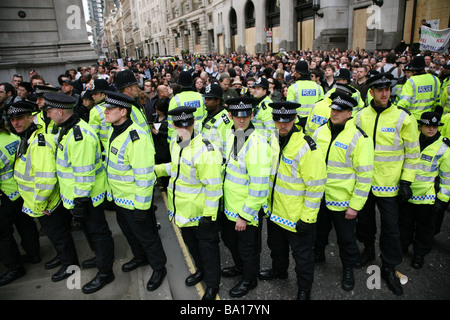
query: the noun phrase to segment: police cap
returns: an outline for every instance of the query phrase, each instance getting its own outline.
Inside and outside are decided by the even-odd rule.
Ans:
[[[253,104],[255,101],[253,98],[249,97],[237,97],[239,98],[234,98],[226,100],[226,104],[228,105],[228,109],[232,116],[239,117],[246,117],[251,116],[252,112]]]
[[[172,119],[174,126],[179,127],[186,127],[190,126],[194,124],[194,120],[195,118],[193,113],[196,111],[196,107],[183,106],[181,106],[176,108],[169,111],[168,114],[172,116]]]
[[[357,106],[357,101],[353,98],[347,94],[342,92],[336,91],[329,96],[332,101],[330,108],[337,110],[353,110],[353,108]]]
[[[67,109],[73,109],[77,101],[75,97],[67,95],[62,93],[58,93],[48,92],[43,95],[45,102],[44,106],[40,108],[42,109],[40,110],[44,110],[52,108]]]
[[[278,101],[280,102],[275,102],[269,103],[269,105],[272,109],[272,113],[273,119],[275,122],[288,122],[292,121],[296,118],[297,112],[297,108],[301,107],[301,104],[293,102],[283,101]]]
[[[135,102],[132,98],[125,94],[120,92],[113,92],[107,91],[106,94],[104,107],[109,108],[121,107],[124,108],[132,108],[134,102]]]

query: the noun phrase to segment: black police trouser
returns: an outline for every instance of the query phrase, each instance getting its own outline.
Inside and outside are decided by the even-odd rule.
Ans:
[[[133,219],[134,210],[130,210],[116,205],[116,219],[130,247],[135,258],[143,260],[148,260],[149,264],[153,270],[160,270],[164,268],[167,260],[156,225],[156,220],[154,216],[154,212],[149,210],[147,219],[142,223],[138,223]]]
[[[225,216],[220,220],[222,221],[221,236],[225,246],[229,249],[236,267],[243,269],[243,280],[251,281],[256,279],[259,273],[260,261],[259,236],[259,228],[248,224],[247,225],[245,231],[236,231],[235,226],[236,222],[230,220]]]
[[[22,212],[23,200],[21,197],[12,202],[5,194],[1,194],[0,217],[0,258],[3,263],[10,271],[21,267],[23,263],[22,262],[21,255],[14,237],[14,225],[21,238],[21,246],[29,257],[39,257],[40,253],[39,232],[34,219],[25,213]]]
[[[336,233],[337,242],[339,246],[340,257],[343,267],[349,266],[353,267],[360,259],[360,252],[356,240],[356,234],[355,230],[356,226],[356,219],[345,219],[345,211],[333,211],[327,208],[324,200],[322,200],[320,209],[317,218],[317,237],[315,245],[315,248],[323,251],[328,244],[328,237],[333,225]]]
[[[316,237],[316,225],[314,224],[309,232],[304,234],[295,233],[283,228],[272,221],[268,219],[267,224],[268,237],[267,242],[268,246],[271,251],[272,264],[272,268],[275,273],[284,273],[288,271],[289,261],[289,246],[291,247],[292,253],[295,263],[295,270],[297,277],[297,284],[299,289],[307,291],[311,289],[314,277],[314,268],[315,264],[314,259],[314,252],[313,248]]]
[[[402,254],[398,221],[399,212],[398,197],[377,197],[370,192],[366,203],[362,210],[359,212],[357,217],[356,232],[357,239],[365,245],[365,247],[374,247],[376,232],[377,232],[376,221],[376,214],[375,205],[377,206],[380,212],[380,224],[381,228],[380,237],[380,244],[381,258],[383,262],[391,266],[395,266],[401,263],[403,258]]]
[[[204,273],[204,277],[203,280],[207,287],[215,288],[219,288],[220,282],[220,251],[219,244],[220,240],[218,230],[218,222],[214,221],[205,226],[182,227],[181,232],[184,240],[194,260],[197,270]]]
[[[424,205],[414,204],[408,202],[400,207],[399,223],[401,244],[403,249],[407,249],[412,243],[414,253],[420,255],[426,255],[431,251],[433,240],[432,211],[433,205],[423,204]]]
[[[63,205],[61,202],[49,216],[45,215],[38,218],[41,225],[48,238],[54,247],[63,266],[79,265],[77,253],[71,231],[71,225],[72,215],[64,209]]]
[[[91,241],[95,256],[96,265],[100,273],[108,273],[112,272],[114,259],[114,244],[111,232],[105,217],[103,203],[94,208],[92,202],[89,202],[86,214],[86,218],[82,219],[80,223],[85,230],[89,239],[88,241]]]

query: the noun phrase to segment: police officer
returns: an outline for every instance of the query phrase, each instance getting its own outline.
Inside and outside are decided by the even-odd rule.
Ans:
[[[202,122],[206,115],[206,111],[205,102],[203,96],[198,92],[193,90],[193,81],[192,77],[191,72],[184,70],[180,72],[178,79],[178,83],[181,87],[181,92],[177,93],[170,101],[169,106],[169,111],[181,106],[188,106],[196,108],[194,115],[196,121],[195,124],[196,125],[195,130],[200,131]],[[169,113],[168,118],[168,142],[170,142],[174,133],[173,122],[172,117]]]
[[[444,115],[448,113],[450,113],[450,60],[448,60],[446,64],[443,67],[441,73],[442,75],[441,80],[442,78],[441,93],[441,98],[440,103],[443,108],[443,113]]]
[[[114,252],[114,244],[109,227],[105,218],[103,207],[106,189],[106,175],[101,156],[101,150],[100,141],[90,125],[80,119],[73,109],[75,101],[73,97],[59,94],[47,93],[43,95],[46,103],[44,107],[49,117],[61,128],[58,137],[56,157],[58,182],[60,186],[61,198],[65,208],[70,209],[75,219],[79,221],[85,230],[94,250],[96,266],[99,270],[95,278],[83,286],[82,292],[86,294],[96,292],[114,280],[113,268]]]
[[[0,260],[4,264],[8,271],[0,276],[0,286],[5,285],[23,276],[26,272],[23,266],[24,262],[22,258],[14,236],[14,229],[16,229],[20,236],[22,246],[27,254],[28,262],[36,263],[40,263],[39,242],[39,236],[37,227],[33,219],[22,212],[23,199],[19,196],[18,186],[13,174],[15,157],[21,139],[16,135],[11,133],[5,123],[5,119],[1,116],[0,121]],[[17,116],[31,117],[30,123],[32,123],[31,112],[35,106],[25,102],[16,102],[13,107],[8,108],[14,110]],[[18,107],[25,105],[26,108]]]
[[[211,83],[206,86],[204,96],[207,114],[202,123],[201,130],[203,138],[211,142],[221,153],[224,159],[225,157],[224,153],[224,148],[227,136],[227,132],[232,129],[233,123],[228,116],[228,111],[224,108],[222,98],[223,92],[221,86],[217,83]]]
[[[40,110],[41,106],[42,108],[45,103],[45,99],[43,97],[44,93],[50,92],[54,93],[58,92],[58,89],[50,86],[36,85],[34,87],[37,98],[36,100],[39,110],[35,115],[38,124],[41,125],[45,133],[49,133],[56,134],[59,129],[55,126],[53,121],[47,116],[46,112]]]
[[[314,134],[313,139],[320,146],[327,166],[327,182],[325,188],[325,193],[317,219],[317,237],[314,249],[316,263],[325,261],[325,249],[332,226],[335,228],[343,271],[342,288],[347,291],[351,291],[354,287],[353,269],[360,261],[360,252],[356,240],[355,226],[357,213],[363,208],[368,196],[372,182],[374,154],[373,143],[364,131],[355,126],[354,122],[350,120],[352,116],[352,111],[357,105],[357,101],[344,92],[336,91],[329,96],[332,101],[330,106],[331,112],[328,122],[317,129]]]
[[[108,198],[114,201],[117,206],[116,212],[117,216],[117,221],[131,248],[134,255],[134,266],[142,265],[144,261],[150,264],[153,270],[153,274],[147,284],[147,290],[154,291],[160,286],[167,272],[165,266],[167,259],[157,229],[155,214],[152,210],[153,189],[155,181],[154,166],[154,148],[150,139],[140,126],[135,123],[130,119],[131,109],[134,101],[127,95],[120,93],[108,92],[105,98],[105,121],[112,125],[107,142],[106,148],[107,154],[105,161],[109,191]],[[130,263],[124,265],[122,271],[131,271]]]
[[[151,131],[146,118],[143,112],[139,106],[139,101],[138,97],[140,88],[139,90],[138,82],[132,70],[124,69],[118,72],[117,72],[114,78],[114,83],[118,91],[127,95],[136,101],[133,105],[131,112],[131,119],[140,126],[149,135],[153,142]]]
[[[339,82],[343,80],[338,79],[334,86],[327,93],[324,98],[315,104],[308,116],[305,127],[305,134],[306,134],[312,137],[315,131],[319,127],[327,122],[330,116],[331,111],[330,106],[332,102],[330,95],[335,92],[345,93],[350,96],[356,100],[360,95],[358,91],[350,85]],[[355,113],[360,110],[360,104],[358,104],[353,110]]]
[[[60,197],[58,181],[56,176],[55,143],[53,134],[45,134],[41,126],[34,124],[32,113],[34,105],[25,101],[12,104],[7,110],[7,114],[11,121],[11,124],[22,138],[21,146],[17,155],[14,167],[14,175],[19,187],[19,192],[24,201],[22,211],[33,219],[37,218],[45,233],[56,250],[58,263],[52,262],[46,265],[46,269],[62,264],[62,267],[50,278],[55,282],[60,281],[71,275],[66,272],[69,266],[78,264],[78,258],[70,227],[71,217],[63,208]]]
[[[401,241],[403,252],[407,252],[412,243],[414,255],[412,259],[411,266],[416,269],[422,268],[424,261],[424,256],[430,252],[432,247],[434,231],[433,226],[433,220],[443,215],[449,201],[450,195],[450,140],[439,133],[438,127],[443,125],[440,122],[440,114],[436,112],[424,112],[419,121],[421,157],[415,179],[411,185],[412,192],[412,196],[406,204],[400,207],[400,215],[399,220]]]
[[[411,68],[413,71],[413,76],[409,78],[403,86],[399,101],[398,102],[398,106],[407,109],[415,116],[416,120],[419,120],[422,113],[427,111],[437,111],[442,114],[441,106],[436,110],[436,106],[440,104],[440,87],[441,85],[439,79],[434,75],[425,71],[426,64],[423,56],[415,56],[411,64]]]
[[[312,139],[304,134],[295,126],[295,122],[299,105],[292,102],[275,102],[270,104],[277,131],[277,135],[271,138],[272,159],[268,208],[268,220],[267,224],[268,236],[267,242],[271,251],[272,263],[272,268],[259,272],[259,279],[270,280],[277,278],[284,279],[288,276],[287,271],[289,263],[289,245],[291,248],[296,267],[298,292],[297,299],[302,300],[309,299],[314,276],[314,258],[313,247],[316,234],[316,220],[326,180],[326,169],[322,154]]]
[[[257,276],[259,271],[260,255],[260,211],[267,202],[268,196],[270,165],[270,148],[265,137],[251,124],[252,114],[252,104],[255,100],[251,98],[234,98],[226,101],[229,109],[229,115],[234,124],[234,129],[228,137],[226,147],[226,159],[224,176],[224,210],[225,216],[222,220],[222,240],[231,253],[235,265],[222,269],[222,276],[229,277],[242,274],[242,280],[229,291],[230,297],[241,297],[257,286]]]
[[[258,80],[253,83],[252,86],[254,90],[253,96],[256,100],[255,105],[256,105],[253,110],[253,114],[252,123],[256,129],[260,130],[262,135],[266,137],[269,142],[271,136],[275,129],[274,121],[273,121],[270,109],[269,108],[269,104],[273,102],[269,95],[269,84],[268,80],[264,77],[259,77]]]
[[[398,203],[405,203],[412,196],[411,184],[414,179],[419,159],[420,151],[418,139],[417,120],[406,110],[398,107],[390,102],[390,93],[393,76],[389,74],[378,74],[368,79],[369,91],[373,97],[370,105],[358,112],[355,118],[356,124],[373,139],[375,149],[374,156],[374,167],[371,191],[365,205],[358,216],[356,229],[357,239],[364,244],[364,250],[361,256],[361,265],[375,259],[375,249],[374,245],[376,232],[375,203],[379,209],[381,217],[380,245],[382,264],[381,272],[382,278],[386,281],[389,288],[394,294],[400,295],[404,292],[395,273],[394,267],[402,262],[402,256],[398,223]]]
[[[170,176],[168,191],[168,211],[170,220],[174,219],[177,226],[181,228],[183,238],[194,260],[197,271],[185,280],[186,286],[192,286],[204,280],[207,288],[202,298],[204,300],[214,300],[219,290],[220,280],[220,261],[219,238],[217,217],[220,199],[222,195],[222,156],[219,150],[215,148],[213,144],[202,136],[194,127],[196,108],[182,106],[169,111],[177,136],[170,143],[171,155],[171,163],[155,165],[156,176]]]
[[[92,127],[98,136],[103,148],[102,150],[107,150],[106,146],[108,139],[108,135],[111,124],[105,121],[105,117],[104,113],[105,109],[105,96],[109,89],[109,85],[107,80],[101,79],[94,79],[94,86],[91,91],[92,97],[95,103],[94,107],[89,111],[89,120],[88,122]]]
[[[308,68],[308,63],[304,60],[300,60],[295,64],[296,81],[288,88],[286,100],[288,101],[295,102],[301,104],[301,105],[297,111],[297,113],[300,119],[298,124],[303,128],[304,128],[307,118],[314,104],[324,98],[324,93],[323,89],[321,85],[311,80],[310,76],[310,72]]]

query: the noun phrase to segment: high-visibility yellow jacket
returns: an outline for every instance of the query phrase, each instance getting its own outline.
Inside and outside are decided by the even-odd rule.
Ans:
[[[420,154],[419,137],[419,133],[416,119],[407,111],[398,107],[394,104],[390,104],[383,112],[377,113],[373,107],[373,101],[371,105],[358,112],[354,118],[356,125],[362,129],[374,142],[374,169],[372,183],[372,191],[374,195],[381,197],[395,197],[398,193],[400,180],[405,180],[410,182],[414,181]]]
[[[443,123],[443,126],[440,126],[439,129],[438,129],[441,134],[442,135],[450,139],[450,113],[447,113],[443,115],[440,121]]]
[[[254,127],[259,130],[261,134],[269,140],[271,136],[275,129],[275,125],[272,116],[272,110],[269,104],[273,102],[269,96],[265,96],[258,104],[254,109],[253,116],[251,121]]]
[[[159,164],[155,166],[155,172],[157,177],[166,176],[170,176],[167,192],[168,198],[168,211],[170,220],[175,219],[176,224],[180,227],[185,227],[198,226],[198,221],[203,217],[210,217],[214,221],[216,220],[219,206],[219,201],[223,193],[222,188],[222,157],[218,149],[216,149],[212,143],[202,138],[200,133],[194,132],[194,137],[188,142],[177,143],[177,139],[173,139],[170,146],[171,150],[171,163]]]
[[[440,103],[443,108],[443,114],[445,114],[450,113],[450,76],[443,81],[443,82],[441,86],[441,96]]]
[[[210,118],[206,117],[203,121],[201,131],[203,138],[213,143],[215,147],[219,150],[223,158],[225,158],[224,149],[225,149],[226,139],[230,130],[231,130],[233,126],[233,122],[228,116],[228,112],[226,109],[222,109]]]
[[[320,85],[313,81],[309,80],[299,80],[289,86],[286,99],[288,101],[299,103],[302,105],[297,110],[297,114],[301,117],[307,117],[309,114],[315,103],[324,98],[324,93],[323,89]]]
[[[131,210],[137,209],[142,210],[148,210],[151,206],[155,179],[154,166],[155,162],[154,158],[155,152],[153,145],[149,137],[142,129],[139,125],[130,121],[130,125],[111,142],[110,139],[114,129],[111,129],[107,141],[105,164],[106,168],[108,188],[107,196],[110,201],[114,201],[119,206]]]
[[[106,174],[101,155],[101,151],[100,142],[97,135],[89,124],[80,119],[62,138],[57,147],[56,157],[57,175],[60,186],[60,194],[65,208],[70,209],[74,207],[74,198],[83,197],[90,197],[94,207],[98,206],[104,201],[106,190]]]
[[[56,174],[55,145],[53,134],[45,134],[38,130],[33,132],[28,140],[28,147],[25,154],[19,154],[15,162],[14,171],[14,177],[17,182],[20,194],[24,201],[22,211],[33,217],[39,217],[44,215],[43,211],[47,210],[51,212],[57,207],[60,202],[60,191]]]
[[[373,171],[374,154],[373,141],[361,130],[356,127],[353,122],[349,120],[345,125],[343,130],[332,140],[332,134],[330,121],[318,128],[315,132],[313,138],[320,148],[326,160],[327,168],[327,182],[325,188],[325,204],[330,210],[337,211],[342,211],[349,207],[357,211],[362,209],[366,201],[371,187]]]
[[[107,150],[106,147],[108,139],[109,130],[111,126],[111,123],[106,122],[104,112],[106,108],[104,106],[105,102],[103,101],[93,107],[89,112],[89,123],[92,127],[99,138],[99,139],[103,146],[104,150]]]
[[[16,151],[20,142],[20,138],[14,134],[11,133],[9,134],[5,132],[0,132],[0,188],[1,192],[7,196],[12,202],[19,198],[19,193],[17,183],[14,178],[13,172],[14,170],[14,164]]]
[[[227,139],[226,150],[226,161],[224,171],[224,211],[227,218],[232,221],[236,221],[238,216],[247,221],[249,225],[258,226],[259,220],[258,214],[260,209],[267,204],[269,188],[269,179],[271,159],[270,147],[266,138],[259,131],[252,128],[245,131],[245,143],[242,139],[243,144],[239,151],[237,148],[237,140],[234,129]]]
[[[409,202],[417,204],[433,204],[436,199],[436,195],[442,202],[448,202],[450,199],[450,143],[449,139],[441,136],[436,141],[425,148],[421,153],[420,160],[416,174],[415,179],[411,185],[413,195]],[[435,188],[435,181],[439,176],[439,188],[437,194]]]
[[[440,87],[441,85],[439,79],[435,76],[426,72],[425,74],[415,75],[409,78],[403,86],[400,98],[397,104],[399,107],[403,107],[410,111],[416,118],[416,120],[420,120],[422,112],[434,111],[436,105],[440,103]]]
[[[56,134],[58,130],[57,129],[52,119],[45,119],[45,111],[41,111],[37,113],[36,112],[35,116],[37,119],[37,124],[41,126],[43,133],[50,134]]]
[[[177,94],[171,99],[169,103],[169,107],[168,111],[172,110],[178,107],[183,106],[195,107],[197,110],[193,113],[196,121],[195,126],[195,130],[201,132],[201,125],[202,121],[206,115],[206,109],[204,99],[202,95],[198,92],[190,91],[182,91]],[[170,143],[173,135],[175,134],[173,124],[172,116],[168,114],[168,142]]]
[[[292,232],[296,232],[296,225],[299,220],[308,223],[316,223],[317,217],[326,182],[326,167],[324,157],[320,149],[309,136],[306,136],[300,131],[294,127],[294,131],[286,145],[280,151],[280,145],[277,137],[274,136],[271,140],[272,160],[270,178],[270,187],[267,213],[271,221]]]

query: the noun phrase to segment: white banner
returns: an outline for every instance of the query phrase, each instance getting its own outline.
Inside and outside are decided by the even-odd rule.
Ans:
[[[423,51],[429,50],[434,52],[435,51],[441,54],[447,51],[449,47],[450,39],[450,28],[440,30],[436,29],[432,29],[425,26],[421,26],[420,50]]]

